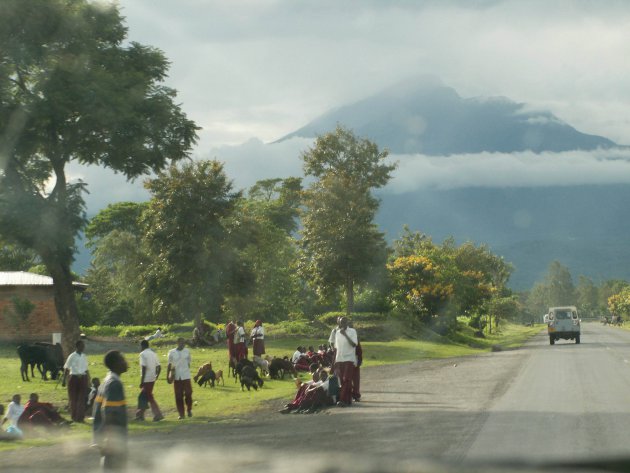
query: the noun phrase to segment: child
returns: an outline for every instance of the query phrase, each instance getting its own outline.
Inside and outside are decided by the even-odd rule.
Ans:
[[[93,378],[91,382],[91,386],[87,399],[87,406],[88,412],[91,412],[93,408],[94,401],[97,395],[98,389],[100,385],[100,379],[98,378]]]
[[[109,370],[104,382],[99,388],[98,394],[94,405],[94,421],[93,426],[94,442],[99,448],[101,453],[103,469],[124,469],[127,462],[127,416],[126,401],[122,382],[120,376],[128,370],[128,364],[122,353],[112,349],[104,356],[104,363]]]

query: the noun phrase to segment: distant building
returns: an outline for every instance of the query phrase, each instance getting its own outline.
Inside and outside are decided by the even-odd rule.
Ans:
[[[50,341],[53,333],[62,333],[62,326],[56,311],[54,299],[53,281],[51,277],[25,272],[0,272],[0,340],[37,340]],[[74,282],[75,289],[82,291],[88,288],[86,284]]]

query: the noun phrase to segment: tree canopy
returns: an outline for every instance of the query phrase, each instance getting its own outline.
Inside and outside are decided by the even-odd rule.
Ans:
[[[196,139],[196,126],[174,101],[176,92],[162,84],[168,69],[168,62],[160,50],[126,40],[127,29],[116,6],[82,0],[7,0],[0,3],[0,233],[5,240],[35,250],[54,279],[56,309],[64,328],[64,347],[70,347],[80,332],[73,294],[70,267],[73,257],[74,239],[85,224],[83,193],[86,183],[67,181],[66,166],[72,162],[103,166],[122,173],[129,178],[160,170],[170,162],[187,157]]]
[[[359,139],[350,131],[338,125],[335,131],[318,137],[314,146],[302,155],[305,173],[318,179],[304,192],[302,220],[300,270],[325,297],[341,287],[345,289],[348,313],[353,312],[354,284],[368,279],[371,271],[376,265],[384,265],[386,258],[386,245],[382,234],[373,221],[380,202],[370,193],[372,189],[384,186],[390,178],[395,165],[384,163],[388,151],[380,151],[376,144],[366,139]]]

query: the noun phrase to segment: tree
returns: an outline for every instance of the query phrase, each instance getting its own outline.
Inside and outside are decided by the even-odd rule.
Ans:
[[[216,161],[199,161],[171,167],[145,183],[152,196],[147,209],[142,216],[145,234],[144,238],[149,258],[143,281],[143,292],[151,302],[154,315],[160,321],[177,321],[194,319],[198,324],[203,313],[217,320],[226,294],[247,290],[251,283],[251,272],[242,263],[236,250],[241,244],[242,233],[238,230],[241,223],[238,219],[230,220],[241,194],[232,190],[232,184],[225,175],[222,164]]]
[[[68,181],[66,167],[71,162],[103,166],[132,178],[164,168],[170,162],[187,157],[196,139],[196,127],[174,102],[175,91],[162,85],[168,69],[168,62],[159,50],[133,42],[126,42],[126,29],[116,6],[81,0],[7,0],[0,3],[0,232],[7,241],[35,250],[53,278],[56,308],[64,330],[64,347],[70,350],[79,333],[78,314],[73,292],[70,266],[73,260],[74,239],[85,224],[83,193],[86,183]]]
[[[564,266],[558,261],[554,261],[550,264],[545,281],[545,284],[548,289],[549,306],[575,305],[576,301],[575,300],[576,295],[572,277],[568,268]]]
[[[148,259],[142,240],[142,229],[140,221],[142,213],[147,207],[148,203],[121,202],[109,205],[89,221],[85,233],[87,239],[86,246],[91,249],[93,258],[84,280],[89,284],[90,301],[82,303],[80,308],[96,316],[101,323],[147,323],[150,319],[151,309],[141,292],[141,283]],[[82,322],[86,314],[81,313]]]
[[[304,193],[302,217],[300,271],[317,289],[322,296],[328,296],[342,286],[345,290],[348,314],[353,311],[355,284],[366,280],[375,265],[384,265],[386,257],[386,247],[383,235],[373,222],[379,203],[371,194],[371,190],[382,187],[388,182],[396,166],[383,163],[389,152],[379,150],[376,144],[366,139],[359,139],[349,130],[338,125],[335,131],[318,137],[313,148],[302,154],[305,174],[317,178]]]
[[[576,289],[577,299],[577,305],[580,312],[584,316],[595,316],[598,310],[599,300],[599,290],[592,280],[580,274],[578,281],[578,284]]]
[[[299,296],[301,285],[296,270],[297,249],[292,234],[296,228],[297,211],[300,204],[301,180],[297,178],[269,179],[258,182],[251,187],[246,198],[240,199],[235,211],[234,219],[239,221],[240,232],[243,236],[237,239],[245,244],[239,252],[240,258],[252,272],[253,283],[248,292],[240,291],[242,295],[233,295],[226,298],[226,308],[240,318],[261,319],[271,322],[286,319],[289,314],[300,310]]]
[[[608,309],[611,314],[618,316],[623,316],[627,317],[630,316],[630,287],[624,287],[620,292],[612,295],[608,299]]]
[[[37,255],[32,250],[26,249],[14,244],[3,244],[0,240],[0,271],[27,271],[38,263]]]
[[[147,202],[140,203],[132,202],[120,202],[118,203],[110,204],[90,220],[85,230],[85,235],[87,239],[86,245],[89,249],[97,246],[100,240],[115,231],[130,233],[135,236],[140,240],[141,232],[140,218],[143,212],[148,206]]]

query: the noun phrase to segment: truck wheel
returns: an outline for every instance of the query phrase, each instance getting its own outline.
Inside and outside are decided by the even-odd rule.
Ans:
[[[555,344],[555,340],[554,336],[550,335],[549,339],[550,341],[550,345],[554,345]]]
[[[580,335],[577,335],[575,341],[576,339],[576,344],[580,344]]]

